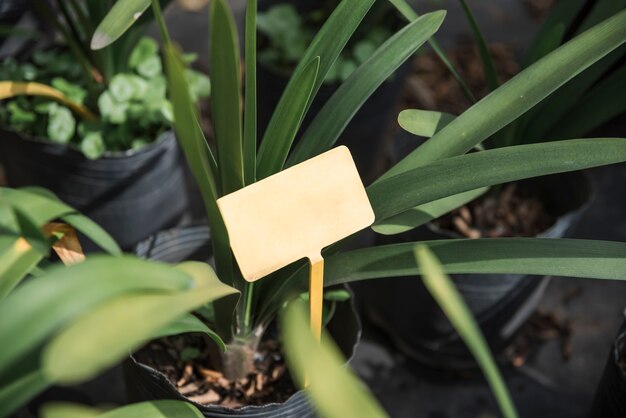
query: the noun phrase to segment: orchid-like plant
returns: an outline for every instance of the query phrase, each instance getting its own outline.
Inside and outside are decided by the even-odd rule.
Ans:
[[[375,0],[342,0],[314,38],[292,76],[262,138],[257,138],[256,115],[256,0],[247,1],[245,25],[245,74],[241,78],[239,44],[231,10],[225,0],[212,0],[209,15],[213,121],[215,146],[209,146],[198,125],[199,113],[188,93],[188,80],[178,47],[171,42],[157,0],[119,0],[95,32],[98,39],[113,43],[140,13],[152,6],[163,38],[170,95],[173,105],[176,134],[201,191],[211,231],[216,273],[221,281],[240,290],[241,297],[237,303],[214,303],[214,318],[207,324],[220,336],[228,350],[222,355],[244,358],[223,372],[232,379],[249,373],[250,358],[262,334],[289,299],[306,289],[307,265],[303,259],[251,284],[244,281],[233,258],[226,230],[215,200],[332,148],[348,122],[375,89],[438,30],[446,14],[442,10],[418,17],[403,0],[391,1],[411,21],[383,44],[343,82],[294,144],[301,122],[326,75]],[[439,130],[437,120],[427,121],[433,136],[366,189],[376,215],[375,232],[415,227],[464,203],[475,190],[497,184],[537,176],[582,169],[626,161],[626,138],[569,139],[538,144],[510,146],[466,154],[470,150],[520,117],[559,88],[626,42],[626,12],[620,12],[592,27],[541,58]],[[571,276],[604,279],[624,279],[626,244],[589,240],[504,238],[467,240],[461,239],[421,242],[440,259],[445,273],[500,273]],[[414,276],[423,272],[413,253],[415,242],[342,251],[340,244],[325,250],[325,286],[382,277]]]

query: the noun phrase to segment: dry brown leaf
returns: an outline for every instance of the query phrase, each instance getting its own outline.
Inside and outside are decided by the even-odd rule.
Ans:
[[[75,229],[69,225],[62,223],[51,222],[43,226],[44,234],[49,237],[56,233],[60,233],[64,234],[54,243],[52,247],[63,263],[67,265],[74,264],[85,260],[85,256],[79,241]]]

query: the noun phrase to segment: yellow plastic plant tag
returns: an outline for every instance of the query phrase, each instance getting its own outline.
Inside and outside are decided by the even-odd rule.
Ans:
[[[319,337],[321,330],[323,279],[323,260],[321,256],[321,249],[373,224],[375,216],[364,187],[348,148],[340,146],[221,198],[217,202],[225,223],[233,252],[244,278],[248,281],[255,281],[299,259],[308,258],[310,263],[310,291],[311,323],[314,334]]]

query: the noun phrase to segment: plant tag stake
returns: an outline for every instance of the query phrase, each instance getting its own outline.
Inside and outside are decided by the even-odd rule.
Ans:
[[[324,262],[320,252],[324,248],[374,223],[375,216],[362,182],[348,148],[340,146],[221,198],[217,202],[225,223],[233,252],[244,278],[251,283],[299,259],[308,258],[310,265],[309,295],[312,332],[319,341],[321,335]]]

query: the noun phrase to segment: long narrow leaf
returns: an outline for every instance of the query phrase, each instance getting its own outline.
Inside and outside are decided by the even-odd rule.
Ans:
[[[257,141],[257,117],[256,100],[257,96],[256,85],[256,53],[257,43],[256,38],[257,0],[247,0],[246,5],[245,30],[245,93],[244,126],[243,153],[244,157],[244,175],[246,184],[252,184],[256,179],[256,163]]]
[[[271,121],[276,121],[271,132],[269,126],[266,133],[269,141],[263,141],[259,150],[258,173],[258,178],[263,179],[281,170],[306,112],[309,101],[319,75],[320,57],[315,57],[303,70],[292,77],[299,87],[297,92],[286,97],[284,102],[287,107],[274,115]]]
[[[497,238],[493,239],[460,239],[427,241],[419,243],[426,245],[433,251],[442,264],[446,274],[509,274],[548,275],[611,280],[626,280],[626,243],[617,242],[568,239],[513,238]],[[415,276],[421,274],[413,256],[413,249],[417,243],[409,242],[400,244],[380,246],[357,250],[327,257],[325,264],[325,286],[369,279],[392,277]],[[303,273],[301,283],[305,286],[306,278]]]
[[[78,404],[74,404],[62,402],[51,402],[43,405],[40,410],[40,418],[97,418],[102,416],[103,412],[102,410],[88,406]]]
[[[9,384],[0,388],[0,417],[7,417],[18,408],[26,403],[47,388],[50,384],[40,370],[35,371],[24,375],[13,381]]]
[[[91,41],[91,48],[95,50],[101,49],[111,44],[126,32],[133,24],[147,9],[150,6],[151,0],[117,0],[109,12],[98,26],[95,31]]]
[[[454,120],[456,116],[451,114],[440,112],[415,109],[406,109],[401,111],[398,117],[398,123],[406,131],[418,136],[429,138],[433,136]]]
[[[574,108],[563,117],[561,123],[556,124],[550,132],[548,132],[547,137],[558,139],[576,136],[583,136],[622,113],[626,112],[626,100],[623,93],[626,92],[626,64],[619,69],[615,71],[603,80],[581,99],[580,104]]]
[[[403,63],[437,31],[443,21],[445,14],[444,10],[427,14],[413,21],[378,48],[374,54],[356,69],[332,96],[316,116],[304,134],[289,160],[289,165],[293,165],[312,157],[331,148],[354,115],[376,89]]]
[[[550,29],[542,38],[537,40],[530,50],[527,51],[522,67],[525,68],[532,64],[557,48],[562,44],[566,29],[565,24],[559,23],[550,28]]]
[[[226,346],[224,342],[218,334],[212,330],[198,318],[191,314],[185,314],[157,331],[150,336],[151,339],[155,339],[168,336],[178,335],[186,333],[203,333],[210,337],[218,346],[222,351],[226,351]]]
[[[185,313],[204,304],[236,292],[234,288],[223,284],[213,273],[213,277],[209,282],[199,283],[191,290],[167,294],[149,293],[129,294],[121,295],[99,305],[83,315],[59,332],[44,349],[42,360],[44,374],[49,381],[64,383],[76,383],[94,376],[122,359],[132,350],[144,343],[157,331]],[[129,321],[129,317],[137,319]]]
[[[583,169],[626,161],[626,138],[595,138],[562,141],[500,148],[444,159],[403,173],[376,183],[368,187],[368,194],[379,222],[391,216],[399,214],[412,207],[473,189],[538,176]]]
[[[285,114],[291,111],[290,107],[294,100],[291,96],[300,95],[301,74],[316,57],[320,58],[317,76],[305,109],[309,107],[327,74],[333,64],[375,0],[361,0],[356,2],[348,1],[341,1],[314,38],[301,59],[284,91],[265,131],[259,152],[260,156],[267,153],[276,148],[284,150],[284,144],[279,144],[285,140],[283,135],[278,136],[283,128],[282,123]],[[270,162],[259,161],[257,165],[260,173],[264,173],[260,178],[266,177],[280,170],[283,166],[277,167],[274,162],[282,158],[274,158],[266,157]],[[282,159],[284,163],[287,154]]]
[[[459,0],[467,20],[469,24],[477,46],[481,60],[486,81],[491,91],[495,90],[499,84],[497,74],[491,54],[489,50],[485,39],[466,1],[464,0]]]
[[[44,405],[42,409],[42,418],[91,418],[95,417],[102,418],[128,418],[132,417],[143,418],[203,418],[203,415],[192,405],[186,402],[175,400],[157,400],[155,401],[143,402],[128,405],[104,412],[99,411],[99,410],[81,405],[62,403],[53,403]]]
[[[598,25],[554,51],[523,71],[466,111],[438,133],[389,170],[382,178],[387,178],[427,162],[464,153],[490,136],[511,122],[559,87],[626,41],[626,11],[623,11]]]
[[[443,49],[433,36],[428,42],[433,50],[448,69],[455,79],[466,97],[470,103],[474,103],[476,99],[466,82],[461,75],[458,70],[446,55]],[[403,16],[408,22],[410,22],[418,18],[418,15],[406,1],[407,0],[388,0]]]
[[[172,45],[165,47],[166,68],[170,91],[170,97],[173,104],[176,135],[199,188],[207,213],[207,217],[211,230],[217,273],[227,283],[232,283],[232,259],[230,255],[228,236],[216,202],[218,196],[217,183],[209,161],[212,156],[209,148],[197,122],[183,67],[177,52]]]
[[[550,130],[555,127],[564,115],[574,107],[588,90],[617,62],[626,54],[626,47],[622,47],[605,57],[569,82],[550,97],[530,112],[521,132],[523,143],[538,141],[544,139]],[[576,35],[580,34],[612,16],[626,7],[626,0],[598,0],[593,2],[593,6],[577,29]]]
[[[556,32],[559,31],[558,27],[562,27],[564,32],[569,29],[587,1],[588,0],[561,0],[557,1],[534,38],[532,43],[526,52],[524,60],[524,68],[558,47],[558,44],[554,45],[550,39],[556,38]]]
[[[0,198],[2,198],[17,211],[28,215],[32,222],[40,228],[49,222],[58,218],[74,227],[85,235],[104,250],[111,254],[122,254],[119,247],[106,231],[94,222],[61,201],[51,192],[45,189],[34,187],[27,187],[19,189],[0,188]]]
[[[42,259],[44,255],[31,246],[23,237],[10,237],[0,236],[0,301],[6,297],[17,285],[38,263]]]
[[[485,187],[457,194],[417,206],[399,214],[386,219],[380,222],[375,223],[372,228],[375,232],[385,235],[393,235],[408,231],[440,217],[445,214],[472,201],[485,193],[489,189]]]
[[[328,335],[324,333],[321,345],[314,338],[309,329],[309,325],[303,303],[294,302],[288,306],[281,318],[285,348],[290,370],[295,377],[295,381],[301,386],[305,379],[309,382],[307,390],[313,405],[321,416],[332,418],[358,417],[367,418],[387,417],[386,413],[353,372],[344,366],[345,362],[341,355],[339,350]]]
[[[171,291],[188,289],[193,283],[191,277],[181,271],[168,266],[144,261],[129,257],[115,257],[93,256],[84,262],[68,267],[57,267],[52,269],[43,276],[33,279],[19,287],[0,304],[0,317],[7,319],[0,322],[0,341],[12,341],[0,351],[0,372],[5,370],[24,353],[36,347],[48,336],[66,321],[108,299],[129,292],[146,291]]]
[[[422,278],[426,287],[442,309],[471,352],[481,368],[496,398],[502,412],[506,418],[517,418],[518,415],[508,390],[493,358],[486,341],[471,312],[450,280],[444,273],[442,267],[436,258],[427,247],[418,245],[414,251],[414,255],[422,270]]]
[[[223,194],[227,194],[235,191],[244,186],[243,161],[242,129],[240,96],[241,92],[240,83],[239,48],[234,20],[231,11],[224,0],[213,0],[210,7],[210,19],[211,37],[210,54],[211,58],[210,73],[213,81],[211,99],[215,140],[217,145],[217,157]]]

